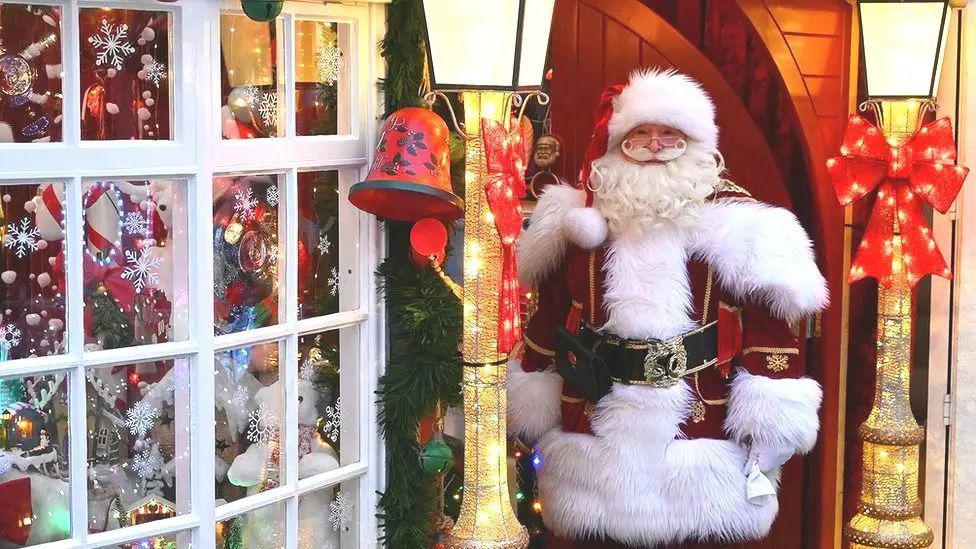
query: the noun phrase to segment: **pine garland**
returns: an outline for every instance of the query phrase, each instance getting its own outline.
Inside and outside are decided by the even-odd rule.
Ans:
[[[430,269],[418,269],[409,260],[409,224],[388,221],[385,225],[390,253],[378,270],[388,314],[390,349],[385,375],[380,379],[379,399],[381,427],[386,445],[387,461],[387,487],[380,499],[380,517],[385,531],[383,541],[386,547],[398,549],[424,549],[431,546],[434,533],[430,519],[436,500],[434,479],[426,475],[420,468],[418,434],[419,421],[432,414],[438,401],[448,406],[460,403],[460,358],[458,349],[461,327],[461,307],[455,296]],[[388,114],[398,108],[423,104],[420,92],[423,80],[424,65],[422,8],[420,0],[394,0],[388,7],[387,35],[380,49],[387,62],[387,78],[382,82]]]

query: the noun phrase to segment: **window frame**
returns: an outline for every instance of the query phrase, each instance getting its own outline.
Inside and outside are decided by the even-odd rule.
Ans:
[[[366,173],[378,132],[379,92],[375,83],[382,75],[383,63],[376,46],[385,32],[385,7],[381,4],[335,5],[288,0],[283,11],[283,100],[280,108],[283,137],[233,141],[220,138],[220,12],[241,10],[235,0],[186,1],[166,4],[153,0],[7,0],[3,3],[56,5],[62,8],[63,136],[60,143],[0,143],[0,183],[63,182],[65,186],[66,322],[66,354],[54,356],[19,359],[4,363],[0,376],[9,377],[64,371],[68,373],[69,439],[69,476],[72,538],[31,547],[50,549],[108,546],[162,534],[192,531],[193,547],[214,548],[216,522],[269,504],[286,502],[286,547],[297,547],[299,496],[353,479],[357,482],[358,547],[373,547],[377,540],[376,493],[383,488],[383,452],[376,421],[375,394],[384,359],[384,311],[371,276],[385,250],[377,221],[357,210],[348,225],[358,231],[360,253],[356,261],[357,307],[334,314],[297,320],[297,260],[298,216],[283,212],[296,212],[299,171],[340,170],[340,201],[345,201],[349,186]],[[281,486],[216,507],[214,495],[214,354],[226,349],[270,341],[282,341],[286,367],[278,369],[285,389],[285,448],[297,449],[297,354],[300,335],[358,326],[357,403],[358,460],[329,472],[298,480],[297,452],[287,451]],[[85,353],[83,318],[83,212],[81,208],[85,180],[97,179],[171,177],[185,181],[189,230],[188,240],[189,316],[188,340]],[[190,496],[190,511],[185,515],[94,534],[88,534],[86,370],[92,367],[184,358],[189,361],[191,447]],[[91,6],[170,12],[171,141],[80,141],[80,62],[79,9]],[[284,276],[279,291],[283,305],[278,324],[241,333],[214,336],[212,223],[213,178],[240,173],[280,173],[281,181]],[[350,134],[334,136],[295,136],[295,19],[321,19],[350,24],[350,51],[345,66],[350,72]]]

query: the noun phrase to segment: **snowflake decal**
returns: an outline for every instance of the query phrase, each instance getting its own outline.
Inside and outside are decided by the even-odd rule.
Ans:
[[[235,194],[235,199],[234,210],[243,222],[255,218],[255,210],[258,204],[258,200],[253,195],[253,191],[249,188],[238,190]]]
[[[248,430],[246,436],[247,440],[256,443],[267,445],[278,435],[278,429],[279,419],[275,413],[265,405],[261,404],[258,408],[249,414]]]
[[[241,97],[247,105],[254,106],[258,102],[260,94],[260,90],[254,86],[248,86],[243,89],[241,93]]]
[[[144,437],[153,426],[155,421],[159,415],[158,410],[149,403],[144,401],[140,401],[130,408],[126,413],[126,419],[125,424],[133,435],[140,437]]]
[[[336,43],[330,42],[321,47],[317,52],[316,61],[316,69],[319,82],[328,85],[332,85],[336,83],[340,77],[342,65],[342,52]]]
[[[341,422],[341,397],[336,399],[334,406],[327,406],[325,412],[325,421],[322,428],[325,435],[327,437],[333,442],[337,442],[339,438]]]
[[[148,285],[154,285],[159,283],[159,278],[157,270],[161,265],[162,261],[162,257],[156,257],[149,254],[151,248],[143,248],[137,253],[130,250],[125,251],[126,260],[128,264],[121,274],[121,278],[132,281],[136,292],[139,293]]]
[[[0,324],[0,350],[8,351],[21,343],[22,331],[17,327],[10,324]]]
[[[307,358],[302,364],[299,370],[299,379],[303,381],[313,381],[317,373],[318,368],[315,362],[311,358]]]
[[[133,457],[131,468],[140,478],[147,478],[154,475],[161,465],[157,454],[150,449],[136,455]]]
[[[331,270],[330,276],[327,282],[330,290],[330,295],[334,297],[337,296],[339,288],[339,275],[336,267],[333,267]]]
[[[327,233],[320,233],[318,242],[317,247],[322,255],[328,254],[331,247],[331,243],[329,237]]]
[[[149,225],[147,217],[138,212],[130,212],[125,215],[123,223],[123,228],[126,230],[127,234],[134,235],[147,235],[149,231]]]
[[[334,500],[330,504],[329,509],[331,522],[333,531],[348,531],[354,520],[354,515],[355,503],[349,493],[344,491],[340,491],[336,493]]]
[[[127,56],[133,53],[135,49],[128,40],[128,28],[127,24],[117,25],[109,23],[106,19],[102,19],[98,33],[89,37],[88,41],[96,50],[95,66],[109,65],[120,71],[124,61]]]
[[[246,386],[242,385],[238,385],[235,389],[231,398],[231,402],[238,410],[246,410],[247,403],[250,398],[250,392]]]
[[[272,126],[277,124],[278,118],[278,96],[277,92],[269,92],[261,95],[258,105],[258,112],[262,121],[265,126]]]
[[[31,225],[30,219],[26,217],[21,220],[20,224],[13,223],[7,226],[7,234],[3,241],[6,247],[14,250],[15,255],[19,258],[23,258],[30,253],[38,249],[37,242],[40,235],[39,230]]]
[[[146,79],[158,87],[161,80],[166,78],[168,73],[165,64],[162,63],[154,59],[144,67]]]
[[[279,200],[279,192],[277,184],[272,184],[267,188],[266,193],[266,201],[269,205],[273,207],[277,207]]]
[[[0,478],[4,475],[11,469],[12,463],[7,453],[3,452],[5,453],[0,453]]]

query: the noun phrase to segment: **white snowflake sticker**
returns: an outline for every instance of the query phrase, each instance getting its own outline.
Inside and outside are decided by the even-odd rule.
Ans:
[[[142,249],[137,253],[127,249],[125,252],[126,259],[128,264],[121,274],[121,278],[132,281],[134,287],[137,293],[141,293],[143,289],[149,285],[154,285],[159,283],[159,277],[157,271],[162,263],[162,257],[153,256],[149,254],[151,248],[147,247]]]
[[[38,249],[37,241],[40,235],[38,228],[32,226],[29,218],[26,217],[21,220],[19,226],[16,222],[7,226],[7,233],[2,241],[7,248],[13,249],[16,256],[21,258]]]
[[[22,331],[17,327],[10,324],[0,324],[0,350],[7,351],[17,346],[21,343]]]
[[[277,436],[278,432],[279,418],[270,408],[261,403],[258,408],[249,414],[248,430],[246,435],[246,439],[254,443],[267,445]]]
[[[130,408],[126,413],[126,419],[125,424],[133,435],[140,437],[145,436],[153,426],[159,414],[158,410],[148,402],[144,401],[140,401]]]
[[[308,357],[302,364],[299,370],[299,380],[310,382],[314,380],[317,373],[318,367],[317,362]]]
[[[322,255],[328,254],[331,247],[331,242],[329,238],[328,233],[324,232],[319,234],[319,238],[317,246],[318,249]]]
[[[150,449],[135,455],[132,461],[131,469],[141,478],[147,478],[154,475],[161,465],[158,457],[156,453]]]
[[[250,398],[250,391],[245,385],[237,385],[231,397],[231,403],[239,410],[246,410],[247,403]]]
[[[335,297],[338,293],[339,287],[339,276],[337,268],[333,267],[331,270],[329,279],[327,280],[331,296]]]
[[[123,223],[123,228],[126,230],[127,234],[134,235],[147,235],[149,231],[149,227],[148,218],[139,212],[130,212],[125,215]]]
[[[278,120],[278,96],[277,92],[269,92],[261,95],[258,105],[258,113],[264,125],[269,127],[277,124]]]
[[[168,72],[164,64],[154,59],[149,63],[144,66],[145,75],[147,80],[151,82],[158,87],[161,80],[166,78]]]
[[[95,66],[109,65],[120,71],[124,61],[127,56],[133,53],[135,49],[128,40],[128,28],[127,24],[117,25],[109,23],[106,19],[102,19],[98,33],[89,37],[88,41],[96,50]]]
[[[332,85],[336,83],[340,77],[342,65],[342,52],[336,43],[332,42],[324,44],[317,52],[316,63],[317,76],[320,82],[326,85]]]
[[[235,193],[235,199],[234,210],[243,222],[255,218],[255,210],[258,204],[258,200],[253,195],[250,187],[240,190]]]
[[[279,192],[277,184],[272,184],[267,188],[266,193],[266,201],[269,205],[273,207],[277,207],[279,200]]]
[[[341,397],[336,399],[334,406],[327,406],[325,412],[325,422],[322,428],[325,435],[333,442],[337,442],[340,434],[341,420]]]
[[[348,531],[353,522],[354,518],[355,503],[349,493],[344,491],[340,491],[336,493],[334,500],[330,504],[329,509],[331,522],[333,531]]]
[[[260,90],[255,86],[247,86],[243,88],[241,93],[241,97],[247,105],[254,107],[258,101],[260,94]]]

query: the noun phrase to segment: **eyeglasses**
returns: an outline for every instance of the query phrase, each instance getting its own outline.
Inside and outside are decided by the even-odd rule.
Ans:
[[[654,137],[646,135],[637,135],[626,139],[630,142],[631,148],[646,148],[655,151],[671,148],[684,148],[686,144],[685,138],[678,136],[672,136]]]

